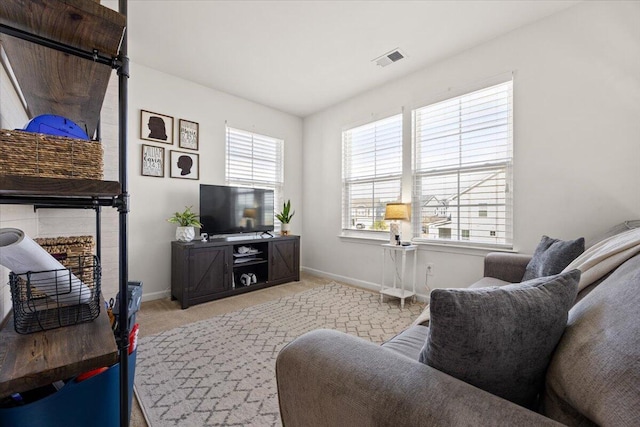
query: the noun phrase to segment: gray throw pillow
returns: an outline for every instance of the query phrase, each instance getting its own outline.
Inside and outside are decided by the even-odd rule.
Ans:
[[[526,268],[522,281],[526,281],[536,278],[558,274],[564,270],[571,262],[584,252],[585,248],[585,241],[583,237],[569,241],[564,241],[543,236]]]
[[[565,329],[568,312],[576,297],[580,271],[574,270],[562,274],[499,287],[456,289],[435,289],[431,292],[430,301],[431,316],[429,334],[419,357],[419,361],[450,375],[496,395],[528,408],[535,407],[537,396],[543,387],[545,373],[553,352]]]

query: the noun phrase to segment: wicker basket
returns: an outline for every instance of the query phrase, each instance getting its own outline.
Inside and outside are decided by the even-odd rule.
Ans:
[[[12,273],[10,277],[10,283],[14,312],[14,326],[18,333],[29,333],[41,330],[46,330],[93,320],[99,312],[101,270],[99,264],[99,260],[93,255],[94,243],[93,235],[46,238],[37,238],[33,240],[60,262],[67,269],[83,282],[91,293],[90,301],[86,304],[58,304],[55,299],[55,295],[64,295],[64,290],[58,288],[57,281],[31,281]]]
[[[70,268],[76,262],[78,257],[83,256],[89,256],[93,254],[94,242],[93,236],[86,235],[84,236],[56,237],[54,238],[35,238],[34,241],[44,248],[50,254],[60,262],[65,267]],[[82,280],[86,279],[83,277],[78,277]]]
[[[0,175],[34,176],[39,177],[62,178],[77,178],[103,180],[103,145],[97,142],[14,130],[2,130],[0,132]]]
[[[100,313],[100,296],[101,270],[97,256],[80,256],[66,259],[70,267],[64,269],[42,272],[30,272],[26,274],[18,275],[10,273],[10,287],[14,312],[14,329],[21,334],[25,334],[93,321]],[[81,285],[73,276],[81,280]]]

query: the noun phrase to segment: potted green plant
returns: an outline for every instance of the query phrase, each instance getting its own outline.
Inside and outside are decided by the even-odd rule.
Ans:
[[[202,224],[198,220],[198,215],[191,211],[192,206],[187,206],[183,212],[175,212],[173,216],[167,219],[168,222],[178,224],[176,231],[176,240],[184,242],[189,242],[193,240],[195,236],[195,232],[194,227],[201,228]]]
[[[291,211],[291,204],[289,199],[287,202],[283,204],[283,208],[280,213],[276,214],[276,218],[281,222],[281,235],[288,235],[290,231],[290,222],[296,211]]]

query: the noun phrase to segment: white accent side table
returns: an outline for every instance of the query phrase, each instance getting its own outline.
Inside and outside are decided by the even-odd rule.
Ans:
[[[415,298],[416,294],[416,278],[417,256],[417,245],[412,245],[404,246],[400,245],[382,244],[383,251],[382,276],[380,294],[381,302],[383,302],[385,295],[393,297],[400,298],[401,302],[401,308],[404,308],[404,301],[408,298]],[[413,275],[411,285],[411,290],[405,290],[406,275],[405,274],[407,253],[413,254]],[[385,286],[385,266],[387,262],[387,254],[393,263],[395,270],[392,286]],[[401,254],[401,269],[398,273],[398,254]]]

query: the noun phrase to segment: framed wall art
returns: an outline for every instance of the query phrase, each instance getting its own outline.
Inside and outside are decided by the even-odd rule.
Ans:
[[[165,148],[142,144],[141,173],[143,176],[164,177],[164,164]]]
[[[199,178],[199,155],[194,153],[185,152],[170,150],[170,176],[173,178],[178,178],[198,180]]]
[[[179,147],[185,149],[198,150],[199,136],[199,124],[195,122],[188,121],[180,118],[179,123]]]
[[[174,121],[173,117],[147,111],[141,109],[140,136],[141,139],[173,145],[173,125]]]

